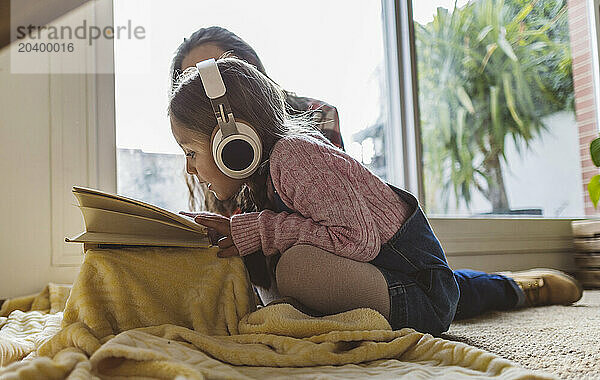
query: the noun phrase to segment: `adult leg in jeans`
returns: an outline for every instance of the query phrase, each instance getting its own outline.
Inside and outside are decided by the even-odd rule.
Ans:
[[[454,319],[455,320],[473,317],[484,313],[491,310],[507,310],[522,306],[525,302],[525,295],[514,280],[506,276],[467,269],[455,270],[454,275],[460,290],[460,296],[456,313]]]

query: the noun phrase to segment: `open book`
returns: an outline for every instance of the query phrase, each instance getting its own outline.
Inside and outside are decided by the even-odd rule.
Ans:
[[[141,201],[84,187],[74,186],[72,190],[78,201],[85,223],[85,232],[71,238],[65,238],[66,242],[128,245],[193,247],[201,247],[205,248],[211,246],[206,227],[196,223],[193,218],[173,213]]]

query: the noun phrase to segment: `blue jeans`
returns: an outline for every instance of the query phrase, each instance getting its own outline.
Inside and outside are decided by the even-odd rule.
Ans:
[[[454,276],[459,286],[460,292],[460,296],[456,311],[455,320],[473,317],[484,313],[491,310],[507,310],[524,305],[525,301],[525,296],[513,279],[497,274],[492,274],[468,269],[454,270]]]
[[[495,309],[510,309],[524,302],[524,296],[514,281],[507,277],[467,269],[454,271],[449,267],[443,250],[417,200],[413,195],[388,183],[390,187],[411,207],[411,214],[394,235],[382,247],[378,255],[369,262],[379,269],[387,281],[390,300],[390,325],[394,330],[407,327],[437,336],[446,331],[454,319],[471,317]]]

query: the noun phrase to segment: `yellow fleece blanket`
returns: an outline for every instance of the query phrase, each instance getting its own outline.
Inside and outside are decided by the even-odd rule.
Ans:
[[[40,294],[9,300],[0,309],[0,379],[114,379],[118,378],[201,379],[263,379],[267,378],[342,379],[371,377],[412,379],[440,377],[451,378],[550,379],[552,375],[526,370],[509,361],[471,346],[438,338],[409,329],[393,331],[383,316],[371,309],[358,309],[335,315],[317,318],[305,315],[288,304],[279,304],[256,309],[255,299],[242,260],[238,258],[220,259],[215,256],[218,249],[131,248],[88,250],[74,287],[50,283]]]

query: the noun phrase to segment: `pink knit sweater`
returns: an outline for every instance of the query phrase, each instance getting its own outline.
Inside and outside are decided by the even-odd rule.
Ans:
[[[307,136],[288,136],[276,142],[270,157],[270,174],[275,188],[284,203],[297,212],[292,214],[285,212],[277,213],[271,210],[232,215],[231,228],[233,241],[242,256],[261,249],[266,256],[284,251],[296,244],[310,244],[338,255],[365,262],[376,257],[382,245],[392,237],[409,215],[409,206],[382,180],[346,153],[313,137]]]

